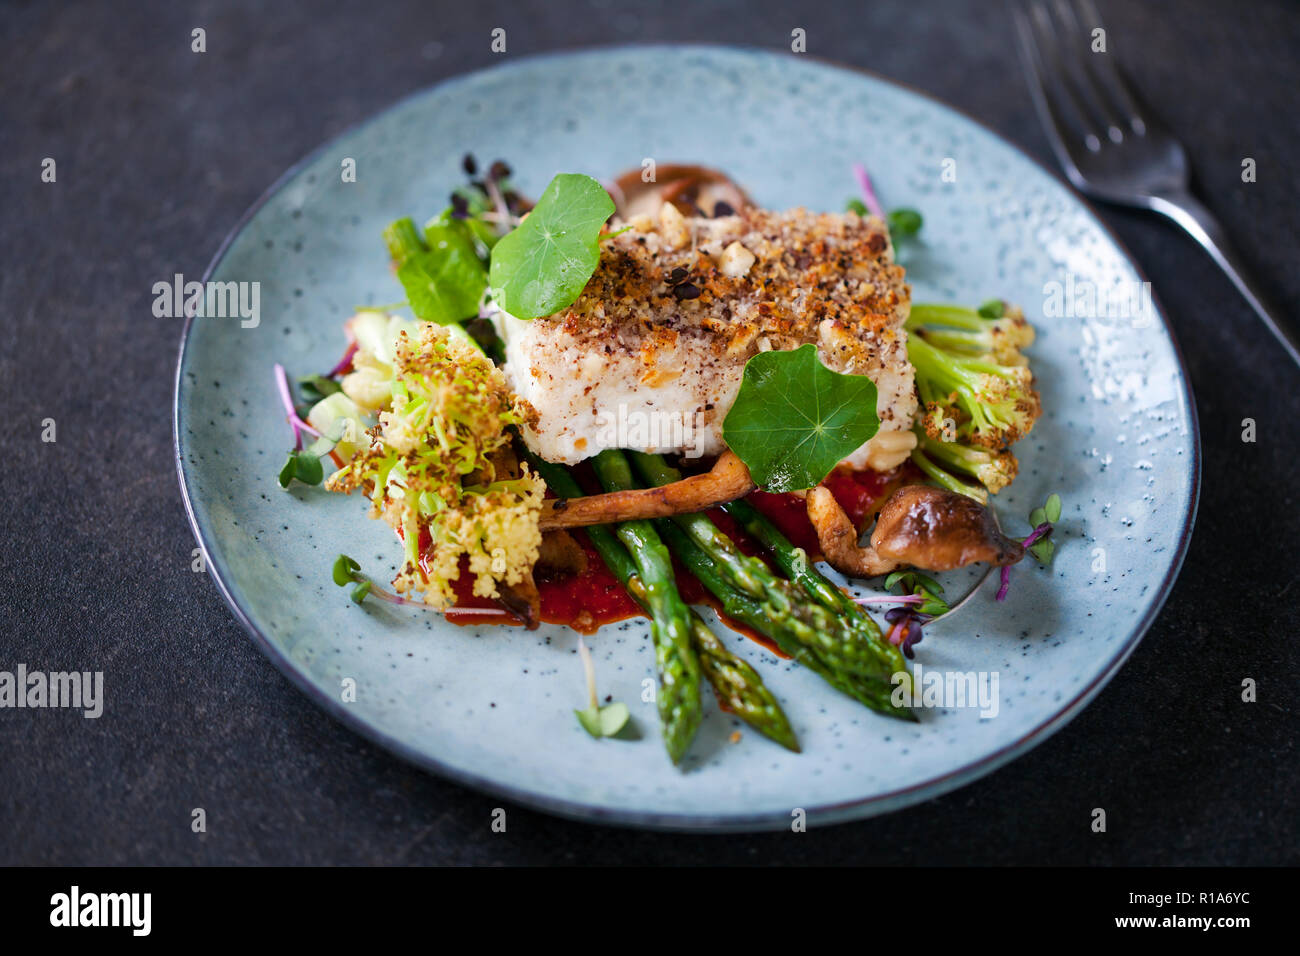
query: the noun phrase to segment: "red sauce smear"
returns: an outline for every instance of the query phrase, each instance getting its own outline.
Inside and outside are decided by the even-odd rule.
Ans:
[[[592,634],[603,625],[645,615],[606,566],[582,530],[570,532],[587,554],[588,570],[583,575],[554,577],[540,572],[536,580],[540,598],[540,617],[543,622],[568,626],[583,634]],[[824,482],[857,527],[863,528],[898,487],[915,477],[909,464],[887,473],[838,467]],[[747,499],[794,543],[816,558],[820,556],[815,530],[807,519],[804,500],[793,494],[755,491]],[[493,600],[472,594],[473,579],[463,559],[460,576],[453,584],[457,605],[444,613],[447,620],[460,625],[521,625],[520,621]],[[717,600],[691,575],[675,563],[677,585],[685,602],[692,605],[713,607],[730,628],[758,642],[778,656],[785,657],[771,641],[742,624],[721,614]],[[730,516],[719,508],[708,512],[718,527],[735,541],[741,552],[767,560],[761,546],[742,531]],[[579,466],[574,475],[587,494],[601,491],[589,467]],[[486,616],[481,609],[493,609],[498,613]]]

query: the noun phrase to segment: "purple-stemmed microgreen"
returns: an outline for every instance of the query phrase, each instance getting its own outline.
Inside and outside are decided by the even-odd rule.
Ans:
[[[924,614],[910,607],[895,607],[886,612],[885,619],[891,626],[886,639],[900,648],[908,659],[914,659],[913,647],[921,642],[923,634],[923,626],[933,620],[935,615]]]
[[[326,374],[325,378],[330,379],[336,379],[351,370],[355,356],[359,348],[358,343],[354,340],[350,342],[348,347],[338,364]]]
[[[334,443],[305,421],[294,406],[285,370],[281,364],[275,363],[274,374],[278,392],[288,421],[294,433],[295,444],[278,476],[278,481],[282,488],[288,488],[294,479],[310,485],[319,485],[324,476],[320,456],[327,453]],[[302,436],[304,432],[319,439],[308,448],[304,449]]]
[[[1061,500],[1058,494],[1052,493],[1043,506],[1035,509],[1030,513],[1029,520],[1034,529],[1021,542],[1024,547],[1043,566],[1049,566],[1055,551],[1055,543],[1050,540],[1050,536],[1061,515]],[[1000,570],[1000,585],[996,595],[996,601],[1005,601],[1010,585],[1010,566],[1003,566]]]
[[[590,652],[582,638],[579,638],[578,650],[583,664],[589,699],[589,706],[584,710],[575,710],[575,714],[582,727],[594,738],[610,737],[619,733],[627,723],[630,717],[628,709],[622,702],[614,702],[601,707],[596,688],[594,663]]]
[[[886,588],[900,587],[903,593],[896,595],[863,597],[856,599],[857,603],[868,605],[894,605],[884,616],[891,626],[886,638],[900,648],[910,660],[914,656],[912,648],[922,640],[923,626],[938,617],[950,612],[951,608],[941,596],[944,589],[937,581],[915,570],[893,572],[887,577],[885,583]]]
[[[875,193],[871,180],[864,164],[856,162],[853,166],[853,172],[859,186],[863,202],[868,212],[881,219],[885,219],[885,213]]]
[[[875,192],[870,178],[864,165],[859,163],[853,165],[853,172],[858,183],[862,198],[849,200],[847,208],[863,216],[871,214],[885,221],[888,227],[893,244],[897,246],[906,240],[914,238],[919,232],[923,224],[922,216],[917,210],[909,208],[897,208],[886,213]]]

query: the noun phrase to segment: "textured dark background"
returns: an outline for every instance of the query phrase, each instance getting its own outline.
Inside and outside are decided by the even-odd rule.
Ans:
[[[478,2],[248,3],[25,3],[0,5],[0,382],[4,504],[0,511],[0,669],[105,669],[109,708],[97,722],[63,711],[0,710],[0,862],[45,863],[1256,863],[1299,862],[1297,764],[1296,451],[1300,444],[1300,377],[1193,243],[1155,219],[1108,210],[1103,213],[1152,278],[1185,350],[1200,413],[1205,456],[1200,518],[1185,569],[1165,611],[1123,671],[1078,719],[1030,754],[968,788],[886,819],[799,834],[715,837],[650,834],[585,826],[515,808],[504,835],[488,827],[494,800],[416,771],[338,726],[303,698],[255,649],[206,577],[189,571],[193,540],[181,506],[171,450],[172,375],[181,324],[151,317],[151,284],[176,272],[198,276],[238,217],[282,171],[320,143],[411,91],[492,62],[490,29],[507,27],[512,57],[544,50],[633,41],[710,41],[786,49],[792,27],[807,29],[809,54],[868,67],[926,90],[980,118],[1041,159],[1049,154],[1026,97],[1004,8],[992,2],[654,4],[645,0],[523,6]],[[1156,110],[1186,142],[1205,194],[1286,312],[1300,305],[1296,217],[1300,146],[1300,7],[1285,0],[1101,2],[1113,44]],[[1100,805],[1109,813],[1109,833],[1090,833],[1089,812]],[[57,158],[58,184],[39,182],[44,156]],[[207,809],[208,834],[190,832],[190,809]],[[1259,703],[1240,702],[1242,678],[1258,680]],[[1239,181],[1244,156],[1258,160],[1258,183]],[[190,52],[192,27],[207,29],[207,54]],[[57,419],[58,443],[40,442],[41,419]],[[1241,442],[1241,420],[1258,422],[1258,442]]]

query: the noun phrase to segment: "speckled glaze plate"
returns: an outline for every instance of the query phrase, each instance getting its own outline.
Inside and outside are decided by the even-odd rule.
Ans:
[[[245,217],[214,259],[208,280],[260,283],[260,323],[246,329],[238,319],[200,318],[187,324],[178,366],[175,423],[180,482],[209,573],[260,647],[310,698],[350,727],[420,766],[510,799],[576,818],[663,828],[730,830],[788,827],[799,809],[815,824],[891,811],[961,786],[1025,752],[1079,713],[1124,663],[1159,610],[1183,559],[1198,496],[1198,438],[1186,376],[1162,315],[1142,321],[1064,314],[1049,305],[1050,283],[1084,283],[1104,292],[1142,282],[1139,271],[1095,216],[1051,174],[993,133],[937,102],[873,76],[794,55],[709,47],[632,47],[517,60],[416,94],[327,145],[289,172]],[[915,726],[881,717],[838,695],[810,674],[725,629],[727,644],[753,662],[784,703],[805,751],[792,755],[751,732],[730,743],[739,723],[719,710],[707,691],[705,724],[681,769],[671,767],[661,746],[653,704],[641,704],[641,682],[654,668],[644,622],[609,625],[591,639],[602,691],[630,704],[640,739],[593,742],[573,718],[585,695],[575,633],[562,628],[462,628],[417,610],[355,605],[329,579],[334,556],[347,551],[375,575],[394,571],[399,549],[385,525],[365,518],[365,501],[275,482],[290,436],[275,398],[272,363],[300,374],[331,368],[345,345],[341,324],[357,304],[401,299],[379,235],[396,216],[432,216],[461,177],[460,158],[508,159],[523,190],[536,195],[558,170],[605,177],[643,162],[697,161],[728,170],[765,206],[838,210],[855,191],[850,164],[866,161],[885,206],[912,205],[925,214],[924,241],[903,256],[916,301],[979,302],[993,295],[1024,304],[1040,333],[1032,354],[1047,412],[1018,450],[1023,474],[996,502],[1007,528],[1022,531],[1028,510],[1056,490],[1066,503],[1053,568],[1017,567],[1009,600],[996,605],[989,584],[961,614],[929,628],[917,658],[926,670],[998,673],[997,714],[956,707],[927,709]],[[356,182],[341,181],[344,160],[356,160]]]

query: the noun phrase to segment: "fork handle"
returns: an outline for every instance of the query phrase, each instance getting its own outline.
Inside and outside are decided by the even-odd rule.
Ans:
[[[1246,268],[1240,256],[1228,241],[1224,230],[1213,213],[1194,197],[1184,191],[1149,197],[1151,209],[1167,217],[1189,234],[1207,251],[1258,315],[1268,329],[1284,348],[1295,363],[1300,367],[1300,332],[1270,303]]]

